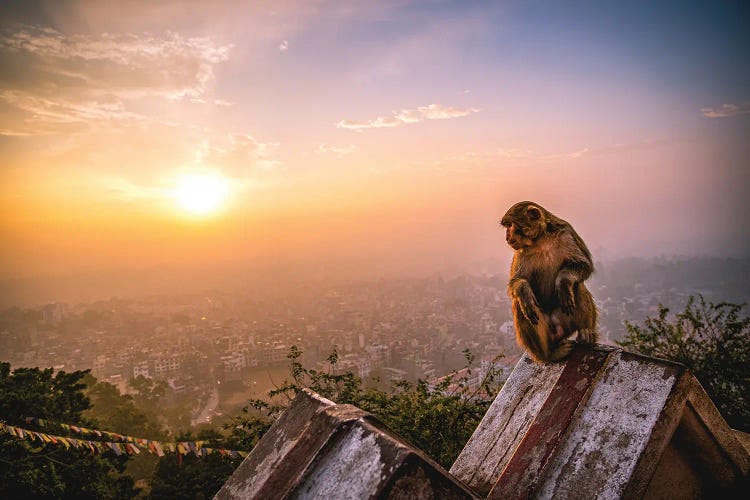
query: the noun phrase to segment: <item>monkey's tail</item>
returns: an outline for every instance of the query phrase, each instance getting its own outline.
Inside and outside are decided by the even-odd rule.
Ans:
[[[572,350],[575,345],[575,341],[571,340],[564,340],[560,342],[550,354],[549,361],[554,362],[560,361],[568,357]]]

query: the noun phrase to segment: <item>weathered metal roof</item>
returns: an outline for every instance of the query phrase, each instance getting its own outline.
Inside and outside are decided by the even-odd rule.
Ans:
[[[216,499],[271,499],[288,498],[365,499],[369,498],[464,499],[477,498],[472,492],[425,455],[411,447],[385,429],[380,422],[371,415],[351,405],[338,405],[309,391],[302,391],[280,418],[263,437],[249,455],[216,495]]]
[[[307,390],[299,395],[217,494],[216,499],[337,498],[556,498],[695,498],[711,496],[740,496],[747,493],[750,456],[691,373],[682,365],[634,354],[605,346],[577,347],[565,362],[547,365],[534,363],[527,355],[521,359],[449,472],[399,439],[371,415],[350,405],[337,405]]]
[[[527,355],[521,359],[450,471],[480,495],[490,498],[590,498],[695,497],[738,488],[747,478],[750,462],[748,455],[697,381],[684,366],[603,346],[592,348],[577,348],[566,362],[549,365],[536,364]]]

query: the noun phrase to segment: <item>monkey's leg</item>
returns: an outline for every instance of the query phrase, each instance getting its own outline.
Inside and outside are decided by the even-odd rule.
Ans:
[[[597,310],[592,296],[586,287],[582,283],[577,287],[576,294],[576,305],[571,318],[573,322],[577,327],[578,333],[578,340],[584,343],[592,344],[597,342],[598,338],[597,319]]]
[[[538,362],[549,362],[551,353],[549,345],[550,341],[549,326],[543,314],[538,310],[538,320],[537,325],[533,325],[526,317],[518,300],[513,300],[513,313],[516,332],[516,339],[519,346],[526,350],[533,359]]]

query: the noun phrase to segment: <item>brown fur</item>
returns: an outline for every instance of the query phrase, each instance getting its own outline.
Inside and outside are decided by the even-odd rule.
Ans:
[[[537,204],[527,201],[514,204],[500,221],[506,229],[506,241],[515,251],[511,265],[508,292],[512,305],[517,341],[537,362],[550,362],[564,359],[573,347],[572,335],[577,332],[579,341],[594,343],[597,339],[597,313],[593,298],[583,282],[594,272],[591,255],[584,242],[569,223],[559,218]]]

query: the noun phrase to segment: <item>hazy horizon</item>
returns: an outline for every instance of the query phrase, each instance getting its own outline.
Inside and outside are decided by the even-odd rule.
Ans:
[[[0,236],[0,295],[5,302],[39,293],[78,296],[121,295],[128,287],[176,289],[225,279],[238,281],[257,272],[341,279],[468,270],[492,258],[505,267],[511,256],[496,221],[512,203],[531,198],[574,225],[598,259],[668,255],[749,257],[750,115],[750,6],[701,2],[687,9],[682,3],[536,2],[467,3],[461,2],[261,2],[250,5],[196,1],[179,3],[9,2],[0,7]]]

